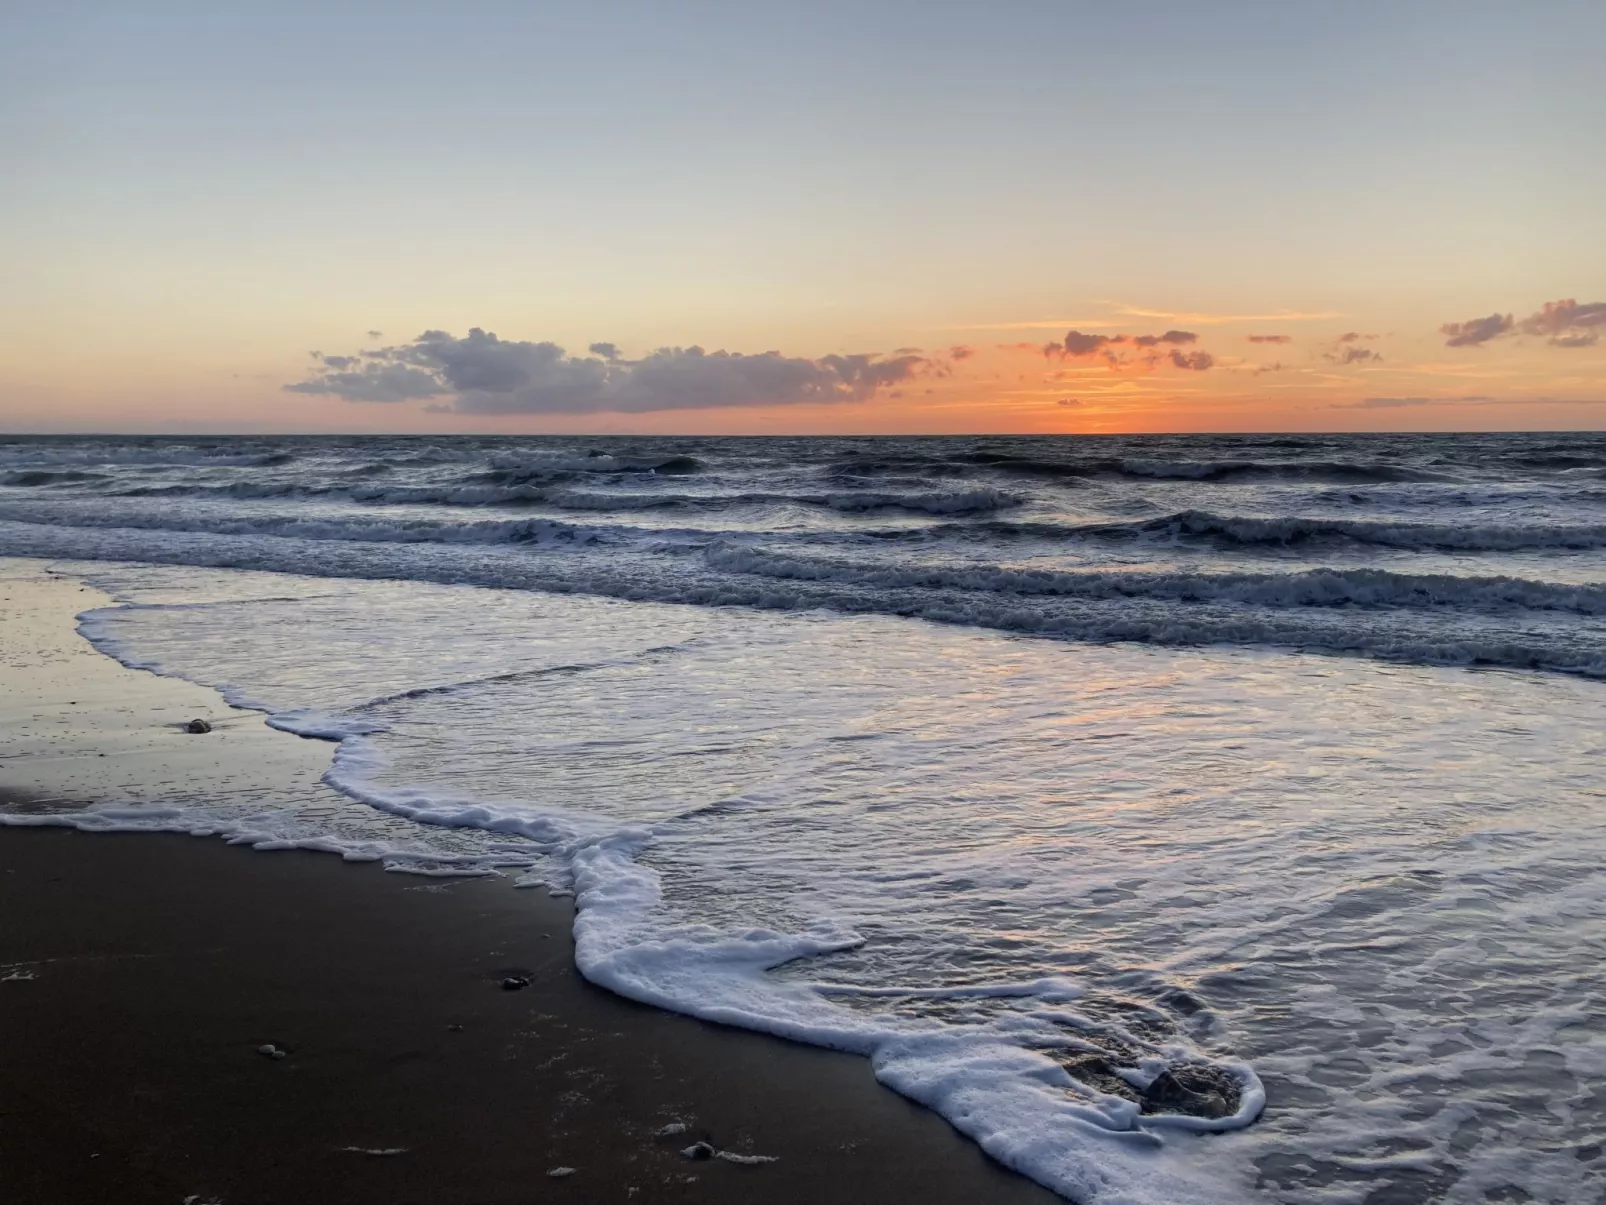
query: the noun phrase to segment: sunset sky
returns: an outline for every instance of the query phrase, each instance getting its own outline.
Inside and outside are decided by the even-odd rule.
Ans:
[[[1606,96],[1599,79],[1606,10],[1601,2],[1170,2],[542,3],[18,2],[0,16],[0,430],[856,432],[1606,428]]]

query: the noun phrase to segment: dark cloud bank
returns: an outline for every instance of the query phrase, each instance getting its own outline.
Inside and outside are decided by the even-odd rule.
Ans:
[[[811,359],[766,352],[752,355],[692,347],[660,348],[638,359],[627,359],[614,343],[591,343],[587,355],[571,355],[556,343],[506,340],[476,327],[460,338],[443,331],[427,331],[410,342],[346,355],[313,354],[317,366],[308,378],[284,387],[291,392],[338,397],[348,401],[382,403],[443,399],[431,408],[466,414],[490,415],[652,411],[733,406],[862,401],[920,375],[943,375],[949,365],[906,348],[889,356],[874,354],[832,355]]]

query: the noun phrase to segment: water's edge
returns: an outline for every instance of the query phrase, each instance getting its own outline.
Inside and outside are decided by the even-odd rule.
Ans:
[[[104,805],[73,812],[0,814],[0,825],[60,825],[86,832],[165,832],[218,838],[264,851],[291,849],[333,853],[349,861],[378,862],[391,872],[431,876],[488,875],[523,870],[519,884],[574,896],[576,969],[589,981],[625,997],[696,1018],[867,1057],[879,1082],[938,1113],[999,1162],[1074,1201],[1241,1201],[1246,1185],[1222,1181],[1172,1155],[1190,1134],[1235,1130],[1253,1122],[1265,1106],[1265,1090],[1249,1064],[1220,1058],[1214,1069],[1237,1086],[1236,1109],[1226,1118],[1143,1113],[1130,1098],[1098,1091],[1070,1075],[1060,1061],[1033,1050],[1029,1024],[976,1033],[893,1025],[887,1018],[845,1013],[810,983],[769,981],[764,973],[777,966],[860,943],[858,934],[844,930],[789,933],[754,929],[738,936],[698,932],[647,937],[646,917],[661,900],[657,874],[635,859],[654,840],[650,827],[600,826],[592,818],[563,814],[510,816],[473,799],[453,799],[373,786],[382,757],[365,733],[313,712],[275,712],[237,690],[196,681],[119,645],[106,621],[140,605],[119,600],[77,614],[76,631],[97,653],[129,668],[211,689],[228,708],[259,713],[271,729],[334,745],[322,782],[345,798],[423,825],[476,829],[508,839],[486,853],[459,855],[322,836],[289,836],[251,817],[224,818],[190,808]],[[954,995],[1032,996],[1102,1042],[1111,1037],[1139,1054],[1129,1080],[1142,1089],[1171,1066],[1198,1062],[1198,1051],[1161,1045],[1073,1013],[1079,989],[1072,981],[1043,981],[962,989]],[[1107,1047],[1084,1042],[1084,1053],[1101,1054]]]

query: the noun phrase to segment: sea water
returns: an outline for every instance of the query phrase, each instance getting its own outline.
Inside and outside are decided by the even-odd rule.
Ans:
[[[208,684],[287,731],[331,741],[330,794],[266,808],[177,796],[11,820],[216,833],[266,847],[324,848],[422,874],[500,874],[576,896],[579,969],[609,989],[677,1011],[863,1054],[880,1080],[937,1110],[996,1157],[1073,1199],[1094,1202],[1592,1202],[1606,1199],[1606,629],[1606,436],[1469,436],[840,439],[50,438],[0,442],[0,554],[52,557],[112,592],[120,604],[83,617],[84,635],[122,661]]]

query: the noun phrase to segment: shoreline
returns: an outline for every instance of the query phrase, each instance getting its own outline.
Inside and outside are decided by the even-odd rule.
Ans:
[[[883,1199],[1049,1205],[1059,1198],[995,1163],[938,1117],[877,1083],[866,1060],[689,1019],[625,1000],[585,982],[572,965],[571,903],[494,878],[440,880],[397,874],[304,851],[260,852],[180,835],[85,833],[47,826],[0,831],[0,1029],[0,1176],[8,1202],[250,1203],[329,1199],[353,1202],[700,1201],[850,1202]],[[93,599],[78,580],[45,575],[43,562],[0,561],[1,807],[160,801],[165,790],[316,790],[329,748],[269,729],[258,714],[231,710],[209,689],[124,668],[77,637],[71,616]],[[680,1150],[695,1140],[772,1163],[686,1159]],[[178,727],[193,716],[221,721],[212,733],[191,738]],[[531,978],[521,991],[500,987],[510,973]]]

